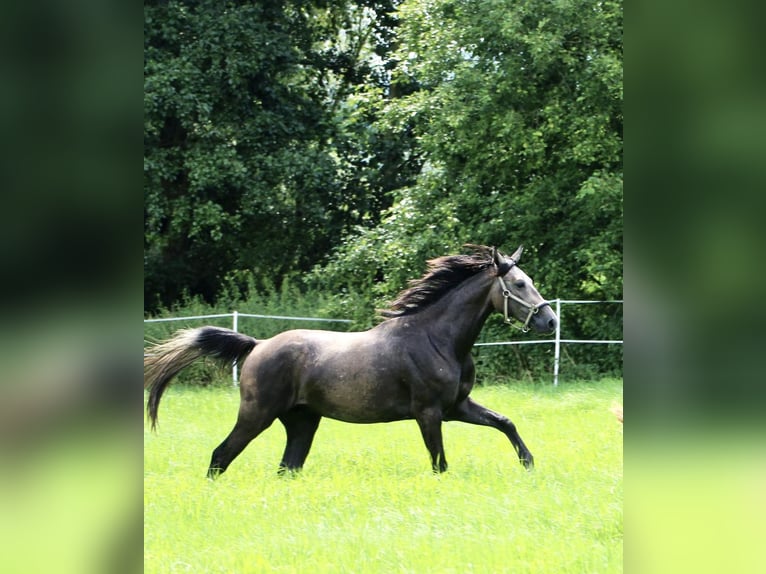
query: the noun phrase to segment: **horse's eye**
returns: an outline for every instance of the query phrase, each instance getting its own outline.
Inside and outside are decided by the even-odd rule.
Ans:
[[[525,281],[521,280],[517,280],[519,281],[514,282],[514,286],[519,289],[523,289],[526,286]]]

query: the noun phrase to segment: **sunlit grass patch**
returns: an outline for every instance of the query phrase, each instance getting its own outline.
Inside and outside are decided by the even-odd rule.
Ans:
[[[211,451],[229,432],[236,416],[238,394],[235,389],[192,389],[172,387],[161,408],[159,433],[145,432],[145,572],[530,572],[616,572],[622,569],[622,426],[608,409],[622,397],[622,381],[609,380],[549,387],[527,385],[482,387],[474,390],[474,399],[512,419],[537,461],[534,472],[524,471],[506,437],[494,429],[447,422],[443,428],[449,472],[434,476],[416,424],[412,421],[375,425],[354,425],[323,419],[303,471],[293,476],[278,477],[276,470],[284,444],[284,431],[278,422],[251,443],[215,483],[204,478]]]

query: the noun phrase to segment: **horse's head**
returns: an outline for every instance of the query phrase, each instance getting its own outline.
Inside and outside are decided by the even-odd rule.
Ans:
[[[558,320],[549,303],[538,292],[529,276],[517,266],[523,250],[521,246],[508,258],[493,248],[493,263],[497,274],[497,278],[491,292],[491,297],[494,308],[499,312],[504,314],[506,322],[512,324],[512,316],[522,323],[521,330],[525,332],[531,328],[540,333],[552,333],[556,328]]]

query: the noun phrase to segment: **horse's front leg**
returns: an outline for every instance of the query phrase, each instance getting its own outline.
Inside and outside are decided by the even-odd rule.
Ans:
[[[511,442],[525,468],[530,469],[534,466],[533,457],[522,440],[514,424],[506,417],[475,402],[468,396],[448,412],[444,420],[452,420],[496,428],[505,434]]]
[[[445,472],[448,467],[444,451],[441,427],[442,421],[442,414],[439,409],[431,408],[426,408],[415,414],[415,418],[421,431],[426,446],[431,456],[433,472]]]

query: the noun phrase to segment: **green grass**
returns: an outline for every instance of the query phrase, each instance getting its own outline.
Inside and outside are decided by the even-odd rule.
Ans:
[[[622,428],[608,408],[615,402],[622,403],[622,380],[606,380],[547,386],[494,386],[474,389],[474,399],[512,419],[537,461],[534,472],[524,471],[506,437],[494,429],[447,422],[443,427],[449,471],[442,475],[431,474],[429,457],[414,421],[374,425],[354,425],[323,419],[303,472],[293,477],[278,477],[275,471],[283,449],[284,431],[278,422],[251,443],[215,483],[204,478],[210,454],[233,426],[238,403],[237,389],[172,387],[162,401],[158,433],[145,433],[144,519],[145,523],[145,572],[166,574],[178,572],[235,573],[257,572],[532,573],[612,573],[622,571]]]

